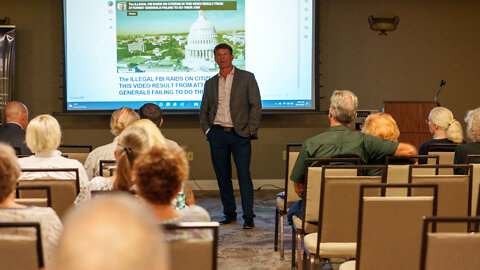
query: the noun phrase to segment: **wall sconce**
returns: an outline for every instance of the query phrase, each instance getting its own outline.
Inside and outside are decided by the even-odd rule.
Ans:
[[[377,17],[369,16],[368,21],[369,19],[370,29],[371,29],[375,31],[380,31],[379,35],[387,35],[386,31],[391,31],[395,30],[399,21],[399,17],[397,16],[392,17],[394,18],[381,18]]]

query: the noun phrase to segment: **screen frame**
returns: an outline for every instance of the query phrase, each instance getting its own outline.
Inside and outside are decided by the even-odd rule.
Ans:
[[[312,108],[287,108],[283,109],[275,108],[262,108],[262,114],[310,114],[325,113],[320,110],[320,101],[323,97],[319,95],[321,86],[320,79],[321,75],[319,71],[320,61],[320,0],[312,0],[312,17],[313,21],[312,38],[312,72],[312,100],[311,98]],[[61,1],[62,8],[63,32],[62,30],[63,54],[63,82],[62,89],[63,95],[62,99],[63,107],[63,112],[54,114],[58,115],[110,115],[116,110],[105,109],[107,110],[68,110],[67,101],[67,46],[66,19],[66,0]],[[168,109],[162,108],[163,113],[167,115],[194,115],[199,114],[199,109]],[[147,103],[151,101],[144,101]]]

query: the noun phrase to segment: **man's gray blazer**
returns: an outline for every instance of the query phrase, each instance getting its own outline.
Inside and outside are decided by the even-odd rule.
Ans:
[[[235,68],[230,97],[230,111],[233,124],[236,133],[243,137],[250,137],[250,131],[254,132],[253,138],[256,138],[261,116],[262,107],[259,89],[253,73]],[[204,133],[213,125],[218,107],[218,74],[206,81],[200,109],[200,121],[202,125],[202,129]]]

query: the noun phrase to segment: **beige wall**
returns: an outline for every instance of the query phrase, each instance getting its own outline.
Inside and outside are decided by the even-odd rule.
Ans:
[[[480,93],[477,89],[480,58],[480,46],[478,15],[480,11],[480,2],[463,0],[389,0],[331,0],[321,2],[320,66],[321,76],[321,95],[329,97],[333,89],[351,89],[359,95],[361,109],[381,109],[385,100],[432,100],[442,78],[448,82],[440,97],[440,103],[444,106],[451,108],[457,118],[462,120],[466,110],[480,105]],[[12,24],[17,25],[17,41],[16,96],[30,108],[31,117],[43,113],[61,112],[62,108],[62,87],[63,77],[62,11],[60,0],[0,0],[0,17],[10,16]],[[318,114],[303,115],[263,115],[259,140],[253,143],[252,177],[256,179],[277,179],[283,177],[282,151],[286,142],[300,142],[329,126],[327,116]],[[192,177],[196,179],[215,179],[211,166],[208,145],[200,130],[197,116],[166,116],[163,131],[166,137],[176,140],[194,154],[192,165]],[[99,146],[112,140],[108,127],[109,116],[57,116],[63,128],[63,143],[87,143]],[[370,30],[367,19],[369,15],[377,15],[385,12],[394,14],[400,17],[398,29],[387,36],[381,36]],[[328,97],[321,102],[322,110],[328,109]],[[88,38],[88,29],[85,29],[85,38]]]

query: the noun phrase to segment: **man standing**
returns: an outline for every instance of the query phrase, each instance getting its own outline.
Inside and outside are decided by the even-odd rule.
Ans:
[[[15,148],[16,154],[25,155],[31,155],[32,153],[25,143],[25,130],[28,124],[28,111],[25,105],[21,103],[16,101],[12,101],[5,107],[6,121],[7,123],[0,130],[0,141],[8,144]]]
[[[139,112],[140,119],[148,119],[150,120],[160,129],[163,123],[163,113],[161,108],[157,105],[153,103],[146,103],[140,107]],[[168,147],[172,147],[175,148],[180,149],[180,146],[175,141],[165,138],[165,141]]]
[[[296,161],[290,177],[294,183],[295,191],[299,196],[302,196],[305,168],[305,159],[311,158],[359,157],[362,164],[377,164],[387,156],[401,156],[406,157],[418,154],[416,148],[411,144],[400,143],[350,130],[350,124],[357,116],[358,99],[356,95],[350,91],[346,90],[335,90],[331,98],[331,102],[329,112],[330,127],[324,132],[306,140]],[[287,217],[291,225],[293,215],[297,216],[301,218],[302,210],[302,201],[297,201],[290,207]]]
[[[253,218],[255,217],[253,210],[253,186],[249,170],[251,158],[251,139],[256,139],[262,110],[261,101],[258,85],[252,73],[236,68],[231,64],[234,58],[232,48],[226,44],[218,44],[214,50],[215,60],[221,70],[218,74],[206,81],[200,109],[200,122],[210,144],[212,162],[219,187],[223,208],[224,218],[220,221],[221,225],[236,224],[236,205],[232,186],[231,157],[232,153],[237,170],[238,180],[241,194],[244,224],[243,229],[251,229],[255,227]]]

